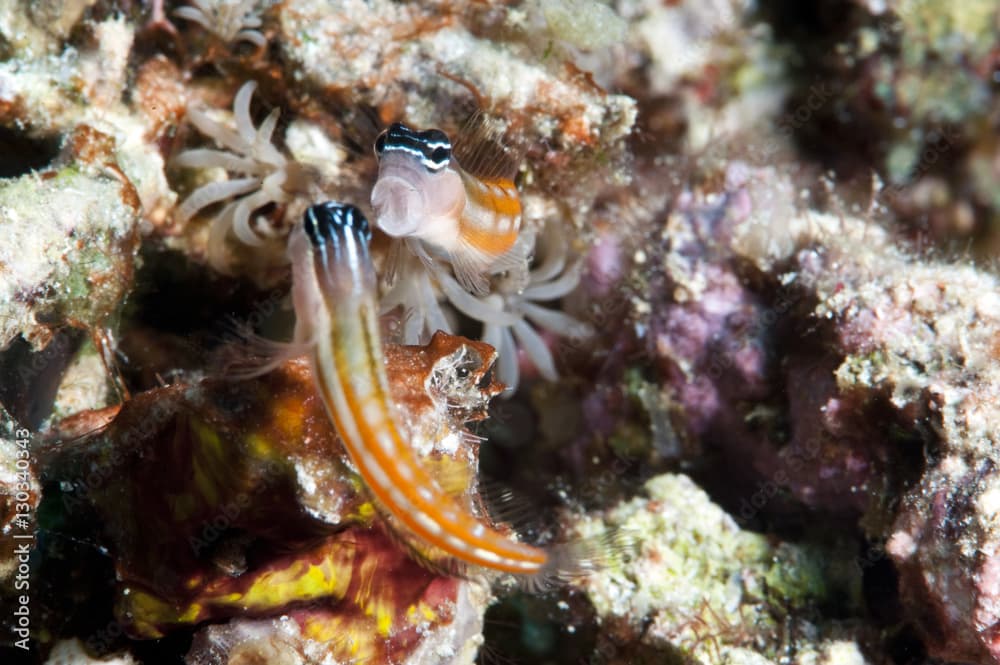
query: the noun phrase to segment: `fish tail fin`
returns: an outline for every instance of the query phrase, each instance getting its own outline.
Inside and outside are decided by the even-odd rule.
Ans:
[[[552,545],[547,548],[548,560],[541,570],[536,573],[517,577],[518,584],[527,590],[534,592],[542,592],[573,584],[592,574],[621,565],[631,559],[637,547],[637,539],[630,530],[611,528],[599,533]]]

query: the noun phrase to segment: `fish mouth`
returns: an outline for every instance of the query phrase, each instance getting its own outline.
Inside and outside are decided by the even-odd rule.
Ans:
[[[422,195],[408,180],[398,177],[379,178],[372,192],[371,202],[375,215],[375,224],[389,236],[400,237],[414,235],[418,230],[425,206]]]

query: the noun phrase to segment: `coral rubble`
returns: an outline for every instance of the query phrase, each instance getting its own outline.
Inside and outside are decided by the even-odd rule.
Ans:
[[[582,584],[605,628],[598,650],[622,663],[637,656],[639,644],[680,651],[694,662],[719,663],[747,659],[754,652],[774,659],[786,646],[787,622],[798,622],[796,612],[811,604],[849,588],[855,596],[860,587],[857,569],[841,561],[825,559],[824,553],[786,544],[774,544],[761,535],[741,530],[732,518],[716,506],[686,476],[666,475],[653,478],[644,485],[647,496],[614,507],[603,520],[636,536],[639,551],[634,560],[596,575]],[[805,623],[792,629],[810,634],[811,650],[827,649],[827,640],[839,633],[836,628],[811,626]],[[596,525],[590,521],[581,521],[577,527],[587,532]],[[784,608],[781,615],[773,612],[776,607]]]
[[[304,360],[296,360],[258,380],[238,383],[212,381],[171,386],[141,393],[118,408],[106,428],[53,452],[46,465],[47,480],[61,479],[63,502],[77,512],[95,510],[104,526],[102,539],[114,562],[118,581],[116,616],[126,633],[143,638],[160,637],[179,626],[249,615],[282,617],[288,612],[296,628],[291,631],[261,622],[252,630],[238,622],[227,631],[210,631],[192,662],[210,662],[208,652],[252,649],[232,635],[279,635],[292,648],[311,652],[310,659],[360,657],[375,661],[384,657],[401,658],[423,646],[426,635],[436,634],[435,648],[444,649],[452,632],[439,630],[454,623],[462,636],[477,624],[487,597],[464,582],[428,571],[386,531],[371,526],[376,514],[327,419]],[[497,391],[490,383],[470,391],[454,375],[453,355],[477,344],[438,334],[429,347],[393,347],[388,354],[395,400],[407,413],[406,426],[415,443],[427,441],[426,464],[448,481],[448,487],[469,488],[478,457],[461,430],[464,421],[481,416],[483,402]],[[86,431],[93,416],[84,411],[62,427]],[[480,344],[480,358],[493,359]],[[313,607],[292,610],[308,600]]]
[[[0,193],[0,212],[4,219],[5,240],[0,249],[0,273],[4,276],[1,298],[6,307],[0,322],[0,344],[8,345],[18,334],[41,349],[52,339],[53,329],[67,324],[95,331],[105,327],[130,287],[138,243],[137,223],[142,208],[135,189],[109,154],[110,138],[87,125],[80,125],[69,140],[78,160],[62,168],[4,181]]]
[[[859,520],[868,540],[856,562],[864,572],[888,558],[898,567],[903,615],[924,632],[929,653],[950,660],[991,658],[993,594],[988,583],[992,537],[991,474],[997,412],[996,344],[998,325],[997,278],[974,267],[919,258],[879,226],[855,217],[797,210],[789,188],[772,169],[748,170],[738,165],[728,174],[724,198],[692,198],[693,205],[676,208],[666,222],[675,246],[661,259],[676,304],[666,308],[651,302],[650,342],[665,364],[671,399],[685,404],[684,435],[710,441],[756,470],[747,486],[730,486],[722,494],[746,525],[787,518],[790,503],[799,502],[838,519]],[[766,294],[735,277],[743,261],[779,287]],[[780,371],[769,359],[786,340],[797,340],[798,348],[782,351]],[[711,244],[702,247],[704,224],[713,224]],[[964,606],[975,619],[969,622],[953,613]],[[707,338],[713,342],[703,357],[696,351]],[[773,385],[784,386],[776,404]]]

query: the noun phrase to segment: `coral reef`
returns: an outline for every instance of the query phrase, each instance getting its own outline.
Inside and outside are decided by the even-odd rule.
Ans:
[[[568,63],[552,63],[552,67],[538,66],[531,48],[482,38],[458,22],[452,2],[434,2],[404,5],[381,0],[371,4],[348,2],[333,9],[308,1],[288,3],[281,15],[280,40],[288,51],[291,74],[310,88],[346,95],[350,101],[382,108],[389,117],[405,116],[414,126],[458,125],[462,118],[442,117],[442,110],[466,104],[470,88],[489,110],[511,120],[518,119],[526,126],[516,128],[532,143],[551,145],[541,160],[529,164],[539,180],[548,181],[550,167],[599,175],[587,162],[596,158],[612,163],[623,154],[624,142],[635,118],[634,102],[626,96],[608,94],[596,86],[589,86],[583,72],[574,72]],[[345,62],[335,62],[328,57],[331,52],[346,54]]]
[[[996,5],[989,2],[969,2],[960,8],[929,0],[903,0],[886,2],[853,2],[844,16],[836,17],[828,10],[835,3],[822,3],[800,24],[779,19],[779,37],[802,54],[789,104],[793,109],[802,104],[819,78],[836,101],[818,106],[813,121],[791,127],[808,146],[827,157],[843,176],[867,179],[869,166],[875,167],[885,182],[877,189],[879,202],[909,224],[913,236],[948,246],[956,240],[973,239],[977,255],[988,259],[996,254],[998,218],[994,183],[997,177],[997,144],[992,138],[997,110],[995,92],[996,54],[993,41],[1000,19]],[[834,136],[852,139],[830,151],[829,141]]]
[[[916,263],[882,234],[854,221],[826,219],[815,225],[822,232],[824,221],[838,242],[826,242],[827,253],[800,256],[801,277],[818,295],[817,315],[836,321],[837,347],[845,355],[834,371],[838,394],[825,405],[828,432],[853,425],[849,410],[866,401],[882,399],[903,429],[890,439],[893,459],[916,454],[904,448],[923,444],[924,468],[920,478],[903,492],[891,528],[882,527],[875,533],[900,571],[900,588],[914,619],[927,637],[930,654],[950,660],[980,660],[998,657],[994,644],[996,591],[990,579],[996,542],[993,472],[1000,387],[996,357],[1000,311],[997,278],[969,267],[929,261]],[[830,264],[835,261],[848,268],[847,273],[863,277],[831,279]],[[967,608],[963,618],[956,619],[956,608]],[[861,241],[872,253],[856,251]]]
[[[631,662],[644,645],[678,651],[693,662],[716,663],[751,660],[755,658],[776,660],[790,634],[809,634],[810,646],[797,647],[804,651],[820,651],[829,647],[828,640],[845,632],[844,626],[813,626],[800,617],[804,607],[822,603],[839,594],[847,595],[852,603],[859,602],[860,576],[849,557],[827,558],[828,553],[783,543],[777,544],[760,535],[744,531],[685,476],[665,475],[653,478],[645,484],[646,497],[633,499],[611,509],[603,521],[635,535],[638,541],[638,553],[634,560],[584,580],[583,587],[605,627],[597,649],[611,661]],[[597,526],[592,520],[582,520],[577,526],[586,533]],[[800,651],[797,662],[808,662],[809,655]]]
[[[1000,353],[997,97],[997,3],[903,0],[830,2],[601,0],[419,1],[36,0],[0,4],[0,604],[3,662],[465,663],[497,651],[525,662],[831,663],[1000,662],[998,562]],[[476,515],[509,517],[511,531],[540,546],[575,536],[600,569],[548,594],[464,576],[396,534],[344,453],[305,358],[274,360],[270,374],[234,380],[249,356],[290,335],[288,236],[308,206],[331,199],[369,208],[379,165],[372,148],[381,130],[395,122],[441,130],[459,146],[471,120],[486,117],[520,163],[507,186],[519,194],[518,259],[489,265],[478,293],[440,251],[376,231],[371,250],[378,276],[388,387],[404,435],[432,476]]]
[[[107,325],[131,284],[138,241],[137,224],[141,206],[135,189],[121,171],[109,150],[110,138],[87,125],[80,125],[68,141],[72,153],[68,166],[5,181],[0,192],[0,211],[5,221],[5,241],[0,251],[4,287],[0,297],[7,304],[0,329],[0,344],[5,346],[19,335],[40,349],[48,343],[59,326],[72,325],[96,332]]]
[[[866,571],[889,557],[898,567],[904,614],[926,635],[929,653],[948,660],[981,660],[990,656],[993,594],[988,584],[993,520],[989,501],[996,400],[997,279],[973,267],[917,258],[883,229],[860,218],[796,210],[793,191],[772,169],[749,169],[736,163],[728,168],[724,198],[692,192],[666,218],[673,246],[661,259],[674,307],[650,303],[649,342],[663,364],[669,399],[684,404],[683,432],[756,469],[718,493],[745,525],[786,521],[796,501],[841,520],[859,520],[869,540],[857,562]],[[766,294],[737,277],[743,260],[780,287]],[[770,360],[781,340],[798,339],[797,350],[783,352],[780,372]],[[977,619],[970,623],[952,613],[963,606]],[[948,527],[962,524],[960,537]],[[775,384],[784,386],[776,402]]]
[[[428,572],[384,530],[370,527],[375,514],[323,410],[304,360],[296,360],[258,380],[238,383],[213,381],[175,385],[142,393],[120,406],[97,412],[82,412],[62,422],[60,436],[73,442],[54,450],[46,461],[46,480],[61,478],[61,496],[72,518],[93,509],[104,526],[102,539],[115,564],[117,583],[116,619],[126,634],[147,638],[158,637],[180,626],[250,614],[280,616],[288,612],[297,628],[285,630],[282,623],[229,627],[235,635],[245,629],[264,642],[273,632],[287,647],[311,652],[310,658],[400,659],[419,648],[426,635],[454,622],[459,635],[476,632],[487,595],[465,588],[469,583]],[[472,391],[462,390],[452,357],[473,343],[439,334],[429,346],[390,348],[387,353],[395,401],[405,410],[407,431],[432,468],[454,488],[469,488],[477,454],[461,430],[463,421],[482,416],[483,402],[497,391],[489,383]],[[253,647],[211,630],[193,662],[224,662],[229,649],[248,651]],[[91,430],[94,420],[105,421],[114,414],[99,434],[73,438],[71,432]],[[448,643],[444,632],[433,640],[441,650]],[[315,604],[307,609],[291,610],[307,600]],[[459,652],[465,641],[451,643]],[[77,477],[74,469],[91,469]]]

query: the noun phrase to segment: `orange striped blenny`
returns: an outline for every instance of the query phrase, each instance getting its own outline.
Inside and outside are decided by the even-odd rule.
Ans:
[[[377,137],[374,150],[379,161],[379,174],[371,196],[377,226],[390,236],[418,238],[444,255],[452,265],[459,282],[468,290],[483,295],[488,289],[490,273],[514,269],[526,270],[525,253],[517,243],[521,222],[521,203],[513,178],[517,170],[517,160],[507,148],[491,137],[482,124],[462,135],[454,149],[447,135],[439,129],[416,131],[401,123],[395,123]]]
[[[548,570],[549,552],[518,542],[484,524],[443,489],[422,466],[402,432],[391,400],[379,329],[376,275],[369,254],[370,228],[363,214],[353,206],[329,202],[308,208],[302,226],[292,236],[289,249],[295,271],[293,296],[298,320],[296,338],[310,344],[310,361],[318,389],[327,411],[349,455],[378,505],[389,515],[391,523],[405,527],[405,535],[414,535],[423,544],[437,548],[459,563],[532,577]]]

